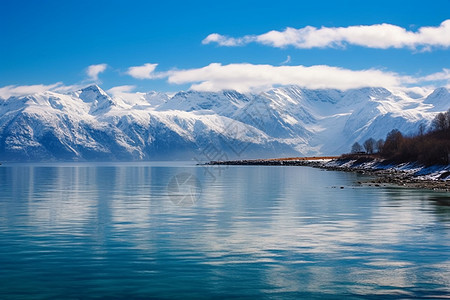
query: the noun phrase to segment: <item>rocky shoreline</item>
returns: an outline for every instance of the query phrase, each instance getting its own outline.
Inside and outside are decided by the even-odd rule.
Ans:
[[[350,172],[355,172],[375,177],[373,180],[364,181],[359,183],[377,186],[387,186],[392,185],[413,188],[436,190],[450,192],[450,181],[437,179],[437,180],[418,178],[420,177],[415,176],[409,172],[405,171],[390,169],[375,169],[371,170],[345,167],[338,167],[322,165],[323,166],[313,166],[316,167],[331,170]]]
[[[450,165],[446,166],[438,166],[424,167],[418,166],[413,163],[405,164],[394,164],[390,162],[375,158],[369,157],[351,157],[332,159],[325,159],[318,157],[307,158],[267,159],[245,160],[223,161],[211,161],[206,165],[235,165],[288,166],[305,166],[335,171],[354,172],[375,177],[374,179],[357,183],[378,186],[387,186],[391,185],[411,188],[426,189],[446,192],[450,192]]]

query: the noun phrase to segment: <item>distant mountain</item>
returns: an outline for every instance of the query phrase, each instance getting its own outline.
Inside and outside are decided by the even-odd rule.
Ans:
[[[448,89],[440,88],[429,94],[406,91],[393,91],[383,88],[366,88],[346,91],[332,90],[310,90],[292,86],[280,87],[258,94],[243,94],[233,91],[211,92],[180,92],[172,96],[157,92],[128,94],[112,97],[94,84],[78,91],[65,94],[46,92],[0,100],[0,161],[99,160],[132,160],[195,159],[200,161],[226,159],[275,157],[309,155],[332,155],[347,152],[355,141],[361,142],[371,137],[377,139],[384,138],[389,131],[396,128],[406,134],[417,132],[420,123],[429,124],[437,112],[447,110],[450,106],[450,94]]]

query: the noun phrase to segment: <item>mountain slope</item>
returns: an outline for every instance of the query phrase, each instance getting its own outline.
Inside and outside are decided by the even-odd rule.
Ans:
[[[234,91],[210,92],[180,92],[171,97],[166,94],[154,92],[146,93],[124,94],[112,97],[96,85],[66,94],[47,92],[0,100],[0,159],[4,161],[83,160],[195,159],[199,161],[241,158],[339,154],[347,151],[355,141],[361,142],[370,137],[377,139],[384,138],[389,131],[396,128],[407,134],[415,132],[421,123],[428,125],[437,112],[445,110],[450,106],[449,91],[442,87],[428,95],[413,93],[409,91],[392,91],[382,88],[368,88],[344,91],[332,90],[308,90],[293,86],[280,87],[255,95],[238,93]]]

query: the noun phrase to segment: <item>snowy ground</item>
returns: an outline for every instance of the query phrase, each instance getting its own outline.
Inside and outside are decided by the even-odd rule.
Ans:
[[[369,159],[371,160],[360,162],[362,161],[355,159],[344,160],[340,159],[327,162],[323,165],[326,167],[332,167],[345,169],[366,170],[373,171],[380,170],[401,172],[419,180],[433,180],[450,181],[450,165],[425,166],[414,163],[402,163],[398,164],[386,163],[386,161],[381,159]]]

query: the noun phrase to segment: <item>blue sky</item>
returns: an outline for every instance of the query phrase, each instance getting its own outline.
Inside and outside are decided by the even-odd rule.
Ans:
[[[244,91],[281,84],[299,83],[312,88],[335,87],[349,88],[359,86],[358,78],[377,78],[368,85],[436,86],[449,84],[450,55],[449,30],[433,31],[430,35],[418,36],[408,45],[408,33],[416,33],[423,27],[440,28],[442,22],[450,19],[450,1],[225,1],[218,3],[211,1],[40,1],[0,0],[0,26],[1,30],[0,49],[0,87],[17,87],[29,85],[56,86],[78,86],[96,82],[106,90],[123,85],[123,90],[147,91],[151,90],[174,91],[190,89],[211,90],[226,88],[235,88]],[[397,35],[392,38],[391,44],[355,36],[354,29],[361,26],[372,26],[377,24],[389,24],[405,30],[405,42],[397,42]],[[298,30],[308,26],[315,28],[304,44],[287,43],[277,46],[278,40],[267,40],[263,34],[274,31],[284,40],[286,27]],[[232,44],[224,46],[218,39],[204,40],[213,33]],[[318,37],[323,39],[324,34],[330,38],[329,43],[314,45]],[[317,31],[321,28],[341,28],[330,33]],[[130,67],[140,67],[150,64],[132,74]],[[310,81],[310,77],[318,77],[321,83]],[[88,76],[89,66],[97,65]],[[338,81],[348,75],[346,82]],[[390,30],[382,27],[373,30]]]

